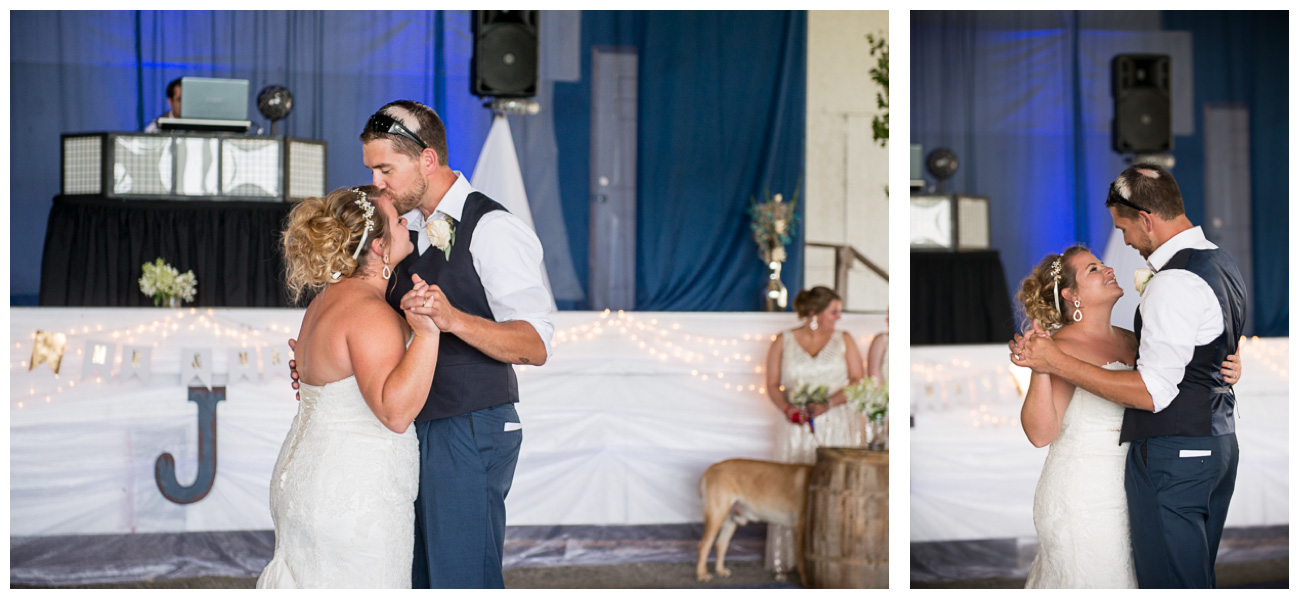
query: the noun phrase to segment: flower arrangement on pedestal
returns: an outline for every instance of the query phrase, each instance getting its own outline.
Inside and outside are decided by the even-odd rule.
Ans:
[[[868,448],[875,450],[884,450],[888,447],[885,438],[885,421],[888,413],[889,393],[887,383],[878,382],[869,376],[859,382],[844,388],[848,402],[855,411],[866,417],[868,433]]]
[[[791,241],[800,216],[795,212],[800,187],[796,185],[793,200],[787,204],[779,193],[769,197],[765,202],[757,203],[751,199],[751,206],[748,211],[751,218],[751,230],[758,247],[759,256],[769,268],[769,277],[765,292],[765,309],[771,311],[785,309],[788,304],[788,292],[780,278],[782,266],[787,257],[786,247]]]
[[[192,270],[182,274],[175,268],[166,263],[162,258],[157,258],[154,262],[142,264],[143,274],[139,281],[141,292],[153,298],[155,306],[161,306],[165,303],[170,307],[178,307],[181,300],[188,302],[193,301],[197,286],[197,280]]]

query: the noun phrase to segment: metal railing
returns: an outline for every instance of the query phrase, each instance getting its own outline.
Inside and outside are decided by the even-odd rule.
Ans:
[[[888,272],[869,259],[855,248],[846,244],[841,244],[810,242],[806,242],[804,247],[829,248],[835,250],[835,267],[834,290],[846,304],[848,303],[847,290],[849,271],[855,261],[860,262],[887,282],[889,281]]]

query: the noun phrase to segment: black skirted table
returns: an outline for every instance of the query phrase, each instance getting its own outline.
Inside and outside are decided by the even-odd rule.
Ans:
[[[911,341],[913,345],[998,343],[1011,340],[1015,328],[1002,265],[997,251],[947,252],[912,251],[911,256]]]
[[[193,306],[216,307],[283,307],[288,305],[283,282],[283,262],[278,249],[278,238],[292,203],[277,202],[182,200],[121,200],[92,196],[58,196],[54,200],[48,223],[42,261],[40,306],[153,306],[153,300],[138,289],[143,265],[160,257],[183,273],[192,269],[198,282]]]

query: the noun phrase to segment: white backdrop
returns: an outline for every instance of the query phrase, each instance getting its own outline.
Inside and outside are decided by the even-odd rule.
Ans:
[[[270,473],[297,406],[284,368],[264,368],[257,382],[227,383],[228,348],[249,348],[264,361],[297,331],[303,311],[259,309],[39,309],[11,309],[10,370],[10,535],[18,536],[272,529],[268,505]],[[556,328],[553,359],[542,367],[518,367],[524,441],[507,507],[508,525],[615,525],[700,522],[702,518],[695,484],[707,465],[731,457],[770,458],[779,415],[763,395],[761,366],[772,333],[797,325],[791,313],[619,313],[563,312],[552,315]],[[217,474],[210,495],[195,504],[177,505],[163,498],[154,481],[154,461],[165,451],[175,455],[179,482],[192,483],[197,470],[197,411],[180,382],[181,347],[212,347],[214,385],[228,385],[226,400],[218,404]],[[44,363],[28,371],[36,330],[69,334],[59,377]],[[151,383],[119,381],[122,344],[153,345]],[[118,343],[109,379],[82,378],[86,345],[92,341]],[[885,329],[884,315],[845,315],[840,328],[853,333],[863,354],[871,336]]]
[[[1035,537],[1032,515],[1034,490],[1049,448],[1036,449],[1028,442],[1018,421],[1023,395],[1017,390],[1015,372],[1028,373],[1010,366],[1006,345],[912,347],[911,351],[911,407],[916,423],[911,433],[911,542]],[[1288,524],[1288,338],[1250,339],[1242,346],[1243,378],[1235,388],[1238,400],[1237,434],[1240,448],[1238,475],[1226,525],[1230,527]]]

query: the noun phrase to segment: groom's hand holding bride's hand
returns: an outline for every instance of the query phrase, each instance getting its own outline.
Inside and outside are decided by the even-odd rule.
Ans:
[[[1013,364],[1031,369],[1037,373],[1047,373],[1049,367],[1060,353],[1050,335],[1041,326],[1038,320],[1034,320],[1032,326],[1021,335],[1017,334],[1009,346],[1011,353],[1010,357]]]
[[[440,329],[430,314],[429,309],[423,305],[426,291],[418,287],[410,290],[402,297],[400,305],[403,309],[403,313],[409,325],[414,333],[424,336],[433,336],[439,333]],[[414,275],[413,279],[417,280],[419,285],[424,283],[419,280],[418,275]]]
[[[440,331],[450,331],[463,314],[452,306],[445,295],[437,285],[428,285],[419,275],[413,274],[412,279],[414,286],[410,293],[404,296],[400,305],[403,310],[412,310],[418,314],[429,315]]]

